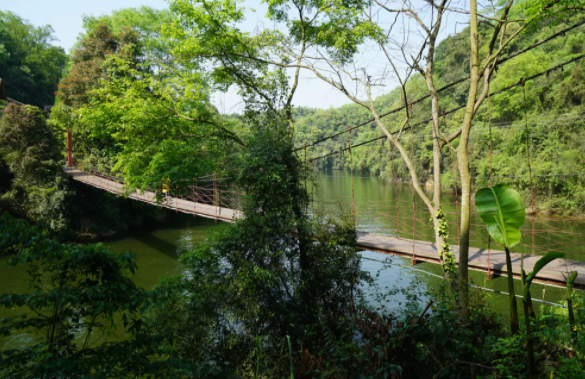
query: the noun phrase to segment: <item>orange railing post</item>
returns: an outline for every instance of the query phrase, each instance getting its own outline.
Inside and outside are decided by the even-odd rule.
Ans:
[[[72,136],[70,130],[67,130],[67,165],[69,166],[73,166],[72,147]]]

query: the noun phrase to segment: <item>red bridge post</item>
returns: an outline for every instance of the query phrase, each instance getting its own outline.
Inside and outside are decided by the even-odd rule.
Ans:
[[[67,165],[69,166],[73,166],[72,149],[72,136],[70,130],[67,130]]]

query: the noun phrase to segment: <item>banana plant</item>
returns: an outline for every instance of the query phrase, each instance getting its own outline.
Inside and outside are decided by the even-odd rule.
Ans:
[[[520,228],[523,224],[525,220],[525,206],[521,196],[516,190],[505,184],[500,184],[493,187],[484,188],[477,191],[475,198],[476,207],[480,216],[486,225],[489,234],[496,242],[504,247],[506,256],[506,264],[508,283],[510,310],[510,320],[512,333],[516,334],[519,330],[518,314],[514,288],[513,275],[510,253],[510,248],[518,244],[521,239],[521,235]]]
[[[575,324],[575,318],[574,311],[572,305],[572,288],[578,274],[577,271],[573,271],[566,279],[567,293],[567,302],[569,317],[569,323],[571,331],[572,338],[574,343],[577,343],[577,330]]]
[[[530,293],[530,287],[537,274],[549,263],[556,259],[564,258],[564,253],[560,252],[548,252],[536,262],[532,271],[527,276],[523,268],[523,261],[522,264],[523,300],[527,338],[527,344],[529,363],[529,369],[531,374],[535,374],[536,370],[534,355],[534,346],[531,328],[531,323],[530,319],[532,308]]]

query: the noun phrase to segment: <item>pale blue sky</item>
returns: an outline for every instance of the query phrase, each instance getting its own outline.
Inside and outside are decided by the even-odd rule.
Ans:
[[[62,46],[68,52],[75,43],[82,30],[82,15],[95,15],[110,14],[113,10],[132,7],[148,6],[159,9],[166,8],[168,3],[164,0],[0,0],[0,11],[10,10],[35,25],[51,25],[59,41],[55,41],[55,45]],[[347,97],[307,72],[303,72],[294,101],[294,105],[318,108],[338,107],[351,102]],[[269,21],[263,20],[266,7],[258,0],[245,0],[242,5],[255,9],[257,12],[247,12],[248,16],[243,28],[252,32],[260,23],[260,29],[264,26],[271,26]],[[213,101],[220,110],[228,113],[241,110],[241,100],[233,89],[224,94],[217,94],[213,97]],[[366,50],[358,64],[364,67],[375,67],[383,63],[384,59],[379,52],[370,51]],[[385,81],[385,86],[377,89],[376,95],[387,93],[398,83],[390,78]],[[445,24],[447,31],[441,33],[443,38],[454,31],[454,19],[448,20]]]
[[[139,7],[144,5],[159,9],[166,8],[168,3],[164,0],[0,0],[0,10],[4,11],[8,10],[13,12],[37,26],[50,24],[54,30],[55,34],[59,41],[55,42],[55,45],[62,46],[67,52],[73,46],[76,41],[77,37],[82,31],[82,18],[84,14],[97,16],[103,14],[108,14],[117,9],[133,7]]]

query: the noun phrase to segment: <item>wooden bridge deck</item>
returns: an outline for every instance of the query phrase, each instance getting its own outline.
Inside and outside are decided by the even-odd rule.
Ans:
[[[182,212],[213,219],[225,221],[232,221],[241,216],[240,212],[232,209],[194,202],[173,197],[167,197],[165,201],[161,203],[155,201],[156,194],[152,191],[136,192],[127,194],[120,183],[97,176],[83,172],[75,167],[65,166],[64,168],[65,172],[73,177],[73,179],[115,194],[124,195],[132,199]]]
[[[194,215],[230,222],[242,216],[240,211],[209,205],[172,197],[168,197],[164,203],[155,202],[155,193],[149,191],[126,194],[122,184],[100,177],[85,173],[74,167],[65,166],[65,170],[73,179],[116,194],[126,195],[132,199]],[[359,248],[395,255],[413,257],[413,241],[374,233],[358,232],[357,243]],[[555,260],[544,268],[535,279],[535,281],[561,284],[565,282],[565,278],[570,272],[575,271],[579,273],[575,283],[577,287],[585,288],[585,262],[570,260]],[[438,263],[438,252],[434,243],[423,241],[414,241],[414,256],[417,261],[425,261]],[[469,253],[469,268],[487,271],[487,250],[471,247]],[[490,269],[497,275],[505,275],[505,251],[490,250]],[[524,255],[524,267],[526,272],[530,272],[539,258],[535,255]],[[514,276],[520,277],[520,254],[511,253]],[[458,262],[458,246],[452,246]]]

